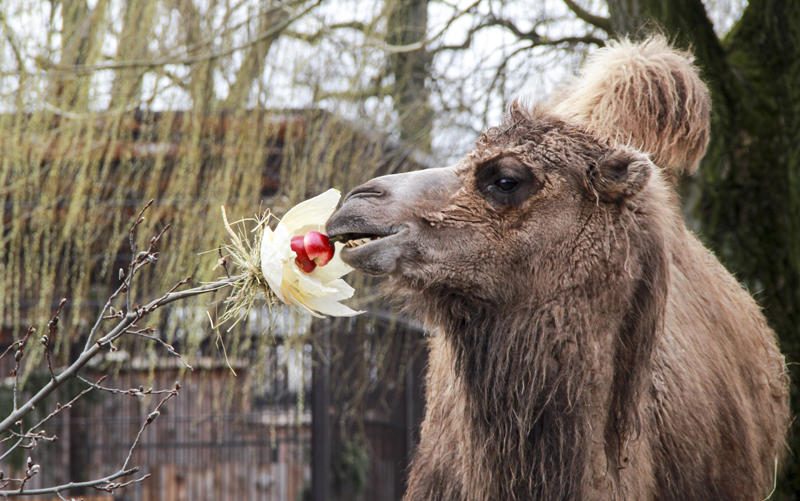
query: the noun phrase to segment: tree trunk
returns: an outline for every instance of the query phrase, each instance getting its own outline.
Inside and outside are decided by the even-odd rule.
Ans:
[[[63,67],[87,65],[95,61],[100,50],[98,29],[104,24],[100,21],[106,16],[107,0],[99,0],[91,10],[85,0],[68,2],[53,2],[53,10],[60,4],[62,13],[61,41],[61,51],[58,65]],[[68,111],[88,109],[89,104],[90,74],[77,75],[62,68],[52,70],[49,83],[49,98],[55,106]]]
[[[215,108],[216,102],[213,83],[214,61],[210,59],[194,62],[190,67],[188,90],[192,100],[192,113],[197,117],[202,117],[211,110]],[[182,21],[182,27],[186,46],[191,48],[208,41],[208,23],[204,23],[203,17],[192,0],[176,0],[176,5]],[[216,0],[211,0],[207,6],[207,12],[213,12],[217,4]],[[213,50],[213,45],[209,45],[209,50]]]
[[[800,361],[800,182],[800,22],[800,3],[780,0],[751,0],[741,18],[724,40],[717,39],[700,0],[678,0],[671,2],[656,0],[608,0],[612,23],[618,32],[638,34],[653,21],[680,45],[692,49],[711,89],[713,98],[712,141],[697,178],[691,181],[702,198],[696,206],[686,208],[688,215],[697,219],[702,235],[729,269],[748,286],[763,307],[772,327],[777,331],[788,362]],[[789,455],[784,470],[784,480],[779,487],[779,494],[793,498],[800,494],[800,463],[797,456]],[[800,450],[800,435],[795,432],[790,436],[789,447],[794,451]],[[792,390],[792,405],[795,413],[800,407],[800,395],[795,386]],[[791,363],[790,368],[794,381],[800,374],[800,366]]]
[[[417,50],[402,49],[401,47],[424,41],[426,36],[428,13],[428,0],[406,0],[395,2],[389,6],[387,42],[399,49],[389,55],[389,64],[395,80],[392,95],[399,118],[401,139],[424,151],[431,151],[431,132],[433,116],[429,101],[429,90],[425,83],[429,73],[430,56],[424,46]]]
[[[274,35],[267,37],[250,47],[243,57],[242,63],[230,88],[228,95],[222,105],[224,109],[232,110],[245,106],[254,82],[261,77],[264,71],[266,59],[271,47],[281,34],[279,29]],[[269,4],[261,7],[262,11],[259,16],[258,31],[254,36],[258,36],[286,22],[289,14],[286,10],[275,5]]]
[[[141,0],[127,0],[125,4],[124,15],[122,19],[123,24],[118,43],[116,61],[134,61],[147,59],[148,53],[148,46],[154,26],[154,18],[157,8],[157,2]],[[116,72],[111,92],[110,109],[118,109],[138,103],[140,96],[142,80],[145,70],[138,68],[131,69],[121,69]]]

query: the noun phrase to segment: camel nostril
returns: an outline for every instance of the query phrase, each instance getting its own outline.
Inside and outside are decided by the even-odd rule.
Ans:
[[[344,200],[345,202],[354,198],[379,198],[385,196],[387,192],[385,188],[377,183],[368,182],[356,188],[349,193]]]

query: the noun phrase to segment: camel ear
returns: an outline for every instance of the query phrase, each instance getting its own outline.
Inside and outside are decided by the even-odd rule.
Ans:
[[[654,168],[652,162],[643,154],[631,151],[615,150],[605,155],[589,166],[587,173],[589,183],[593,191],[603,200],[609,202],[618,202],[633,196],[643,189],[650,177]]]

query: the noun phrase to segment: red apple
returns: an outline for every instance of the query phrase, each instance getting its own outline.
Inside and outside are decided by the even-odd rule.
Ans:
[[[296,253],[295,263],[300,269],[306,273],[311,273],[316,268],[316,264],[310,259],[306,252],[304,245],[304,237],[302,235],[291,238],[290,248]]]
[[[305,249],[304,243],[304,239],[303,235],[299,235],[291,238],[291,242],[290,244],[291,250],[295,252],[298,256],[303,255],[308,259]]]
[[[306,255],[318,266],[324,266],[333,258],[335,249],[334,246],[326,235],[316,231],[310,231],[304,237],[303,242]]]
[[[295,263],[300,269],[306,273],[312,273],[316,267],[315,263],[304,256],[297,256],[295,259]]]

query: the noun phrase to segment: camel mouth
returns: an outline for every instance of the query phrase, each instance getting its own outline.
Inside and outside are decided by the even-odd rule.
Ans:
[[[345,248],[352,249],[363,246],[394,234],[394,232],[389,233],[383,233],[379,234],[371,233],[345,233],[329,236],[332,242],[339,242],[344,244]]]
[[[401,248],[405,239],[406,228],[396,228],[370,229],[366,231],[359,228],[357,232],[350,228],[339,230],[329,233],[331,241],[344,243],[344,247],[341,251],[342,260],[354,268],[371,275],[384,275],[392,273],[395,269],[398,257],[402,253]]]

